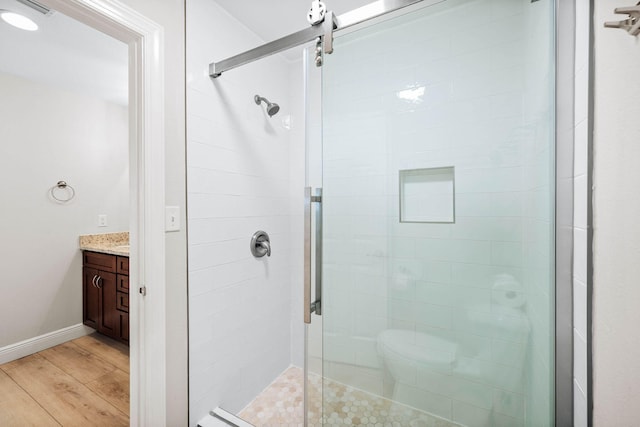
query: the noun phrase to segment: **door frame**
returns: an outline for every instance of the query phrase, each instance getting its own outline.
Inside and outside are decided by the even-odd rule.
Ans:
[[[129,114],[130,222],[131,291],[130,296],[130,426],[161,426],[166,426],[166,312],[165,239],[164,213],[165,195],[164,78],[164,28],[117,0],[37,0],[47,6],[127,44],[129,48]],[[140,294],[139,289],[145,289],[146,295]]]

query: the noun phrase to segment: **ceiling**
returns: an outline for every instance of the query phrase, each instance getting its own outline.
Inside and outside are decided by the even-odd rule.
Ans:
[[[40,28],[35,32],[24,31],[13,27],[0,20],[0,71],[66,90],[82,93],[126,106],[128,98],[128,45],[57,12],[46,16],[14,0],[0,0],[0,9],[15,11],[27,16],[36,22]]]
[[[0,9],[15,11],[24,14],[36,22],[40,28],[34,32],[19,30],[0,20],[0,71],[66,90],[83,93],[123,105],[127,105],[128,93],[128,52],[125,44],[57,12],[46,16],[14,0],[0,0]],[[281,0],[275,1],[249,0],[251,7],[247,7],[248,1],[228,0],[216,0],[219,4],[244,25],[267,42],[308,27],[306,15],[311,6],[311,0]],[[374,0],[326,0],[325,5],[339,15],[372,2]],[[299,51],[291,50],[283,54],[290,60],[300,59]]]
[[[267,42],[274,40],[310,26],[305,17],[311,6],[312,0],[280,0],[265,1],[255,0],[251,1],[251,7],[247,7],[247,1],[229,0],[216,0],[220,5],[243,24]],[[370,3],[376,0],[324,0],[327,9],[339,15]],[[290,60],[295,60],[301,58],[299,51],[288,51],[283,54]]]

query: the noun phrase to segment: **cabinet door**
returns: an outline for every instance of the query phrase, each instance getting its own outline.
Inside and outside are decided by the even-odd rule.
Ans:
[[[83,323],[95,329],[99,329],[101,309],[100,308],[100,296],[101,292],[99,288],[94,285],[94,279],[98,277],[99,271],[95,269],[84,267],[83,270]]]
[[[119,328],[120,321],[116,305],[117,305],[116,290],[117,283],[116,280],[116,274],[102,271],[99,271],[99,278],[97,279],[97,283],[100,289],[100,309],[101,313],[98,331],[111,337],[118,338],[120,333]]]

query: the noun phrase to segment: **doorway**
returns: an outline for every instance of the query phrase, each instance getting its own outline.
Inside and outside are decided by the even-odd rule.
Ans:
[[[7,293],[4,324],[2,344],[6,359],[20,358],[0,366],[5,383],[11,384],[25,405],[15,405],[2,412],[3,416],[20,413],[24,419],[35,414],[47,424],[75,425],[90,422],[129,425],[129,323],[128,303],[117,305],[118,299],[128,301],[128,267],[117,272],[107,264],[100,265],[100,280],[86,281],[86,274],[95,256],[115,261],[118,256],[128,264],[128,249],[116,245],[129,245],[130,203],[129,169],[128,46],[53,9],[13,0],[3,0],[0,6],[4,18],[11,13],[33,23],[30,31],[1,22],[3,54],[1,64],[3,139],[2,174],[5,181],[15,180],[16,184],[3,189],[3,199],[14,200],[14,208],[3,213],[3,234],[12,252],[2,258],[8,261],[2,269],[13,291]],[[116,276],[122,283],[116,292]]]
[[[164,264],[164,135],[162,123],[162,62],[158,60],[162,55],[163,49],[158,42],[162,36],[162,28],[126,6],[116,2],[54,1],[40,1],[45,6],[86,24],[127,44],[129,71],[127,79],[129,83],[129,103],[128,126],[130,182],[131,193],[129,230],[131,235],[130,250],[132,264],[130,279],[132,290],[130,304],[131,325],[130,329],[131,349],[131,425],[151,424],[162,425],[166,413],[152,409],[166,406],[165,374],[165,358],[164,307],[165,272],[163,268],[151,268]],[[157,44],[159,49],[142,49],[146,44]],[[145,374],[148,368],[159,374],[150,377]]]

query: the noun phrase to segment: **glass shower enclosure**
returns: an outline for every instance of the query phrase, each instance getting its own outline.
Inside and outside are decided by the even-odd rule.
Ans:
[[[322,316],[313,316],[307,332],[307,425],[497,426],[554,425],[554,325],[555,81],[554,1],[476,1],[450,0],[334,36],[334,54],[325,56],[322,70],[307,65],[307,186],[321,188],[321,240]]]
[[[556,111],[556,97],[567,85],[556,84],[559,61],[556,18],[560,3],[552,0],[382,0],[366,7],[391,12],[355,25],[357,11],[339,15],[333,38],[333,53],[323,52],[331,26],[325,22],[242,53],[258,39],[215,0],[187,1],[187,106],[189,242],[189,370],[190,426],[226,421],[238,426],[339,425],[421,427],[501,427],[571,425],[572,405],[556,402],[571,394],[571,342],[567,336],[570,298],[555,297],[570,281],[570,252],[560,242],[572,211],[563,206],[572,175],[560,167],[573,146],[560,143],[565,126]],[[269,234],[274,253],[257,257],[255,231]],[[289,47],[305,51],[301,74],[298,64],[273,55]],[[255,102],[256,93],[278,103],[282,110],[275,117]],[[340,27],[341,18],[354,24]]]

